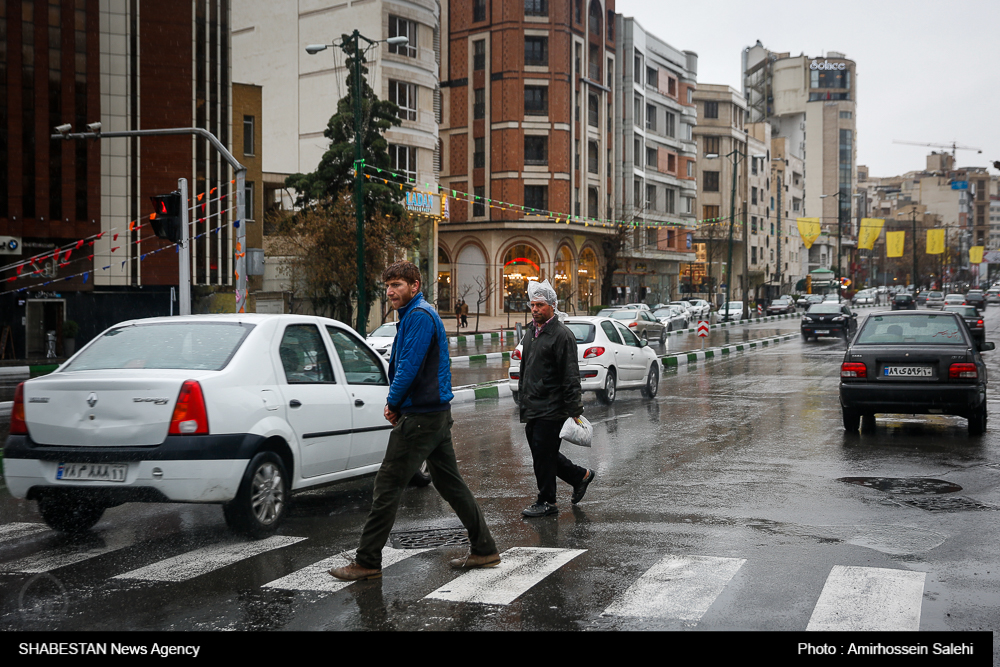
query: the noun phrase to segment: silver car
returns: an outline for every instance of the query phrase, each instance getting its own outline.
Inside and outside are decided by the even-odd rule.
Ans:
[[[945,304],[945,298],[943,293],[939,291],[930,291],[926,293],[925,306],[929,309],[942,309]]]

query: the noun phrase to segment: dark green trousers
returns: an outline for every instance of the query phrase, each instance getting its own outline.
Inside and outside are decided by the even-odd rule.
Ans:
[[[468,532],[473,555],[489,555],[498,552],[481,509],[459,472],[451,436],[452,419],[450,408],[441,412],[403,415],[391,432],[385,457],[375,479],[373,505],[364,527],[355,561],[365,568],[380,568],[382,551],[390,535],[403,491],[424,460],[428,462],[428,467],[434,486],[456,513]]]

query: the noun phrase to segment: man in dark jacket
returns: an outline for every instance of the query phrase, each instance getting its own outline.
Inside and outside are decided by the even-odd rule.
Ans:
[[[558,513],[556,502],[556,477],[573,486],[572,504],[579,503],[595,476],[595,472],[574,464],[559,451],[561,440],[559,434],[565,419],[578,417],[583,413],[582,394],[575,336],[559,319],[555,312],[556,294],[546,280],[541,283],[531,282],[528,290],[533,321],[528,326],[523,340],[518,388],[521,422],[526,424],[525,432],[532,455],[538,491],[537,502],[522,511],[525,517],[539,517]]]
[[[469,556],[450,561],[453,568],[461,569],[497,566],[500,558],[481,509],[459,473],[450,430],[453,423],[450,408],[452,397],[448,342],[442,321],[420,292],[419,268],[409,262],[396,262],[382,272],[388,297],[400,318],[390,360],[389,375],[390,385],[384,415],[393,427],[384,459],[375,479],[373,503],[363,531],[354,562],[329,571],[333,577],[349,581],[380,578],[382,552],[391,531],[403,490],[426,459],[434,486],[456,513],[468,531],[471,547]]]

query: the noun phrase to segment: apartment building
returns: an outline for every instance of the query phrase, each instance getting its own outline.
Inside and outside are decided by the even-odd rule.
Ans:
[[[615,159],[616,219],[634,221],[635,227],[629,241],[628,258],[615,274],[615,297],[623,302],[641,299],[651,303],[670,301],[681,297],[680,272],[695,261],[694,237],[697,217],[697,151],[693,132],[698,120],[694,99],[697,74],[697,53],[679,50],[647,31],[635,19],[618,15],[616,19],[622,56],[616,60],[616,85],[622,91],[615,113],[615,134],[620,148]]]

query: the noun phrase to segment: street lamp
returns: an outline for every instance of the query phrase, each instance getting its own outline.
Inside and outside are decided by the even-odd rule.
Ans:
[[[364,222],[363,199],[363,154],[362,150],[361,57],[360,41],[363,40],[368,43],[365,52],[371,47],[383,42],[393,45],[408,44],[408,38],[404,36],[397,36],[382,40],[371,40],[360,34],[356,28],[346,42],[344,38],[332,44],[313,44],[305,47],[306,52],[312,56],[332,46],[341,46],[353,42],[354,50],[355,82],[354,108],[355,150],[355,176],[354,199],[356,215],[357,237],[358,311],[356,329],[362,337],[366,337],[366,300],[364,274]]]
[[[735,200],[737,180],[737,167],[740,160],[748,156],[741,152],[738,147],[723,157],[732,157],[733,167],[733,172],[731,196],[731,204],[730,219],[728,241],[728,255],[726,285],[726,299],[725,304],[726,312],[725,316],[728,321],[730,314],[729,304],[731,292],[733,237],[733,227],[735,216]],[[706,159],[711,159],[718,158],[720,154],[710,153],[705,155]],[[768,157],[763,154],[755,154],[749,157],[756,159],[765,159]]]
[[[839,298],[841,289],[840,282],[842,276],[841,271],[841,242],[843,221],[841,199],[845,197],[850,198],[857,198],[862,195],[858,193],[850,195],[839,189],[836,193],[830,194],[820,195],[820,199],[831,197],[837,197],[838,201],[837,217],[838,217],[837,254],[837,268],[836,279],[838,283],[837,288],[837,294]]]

